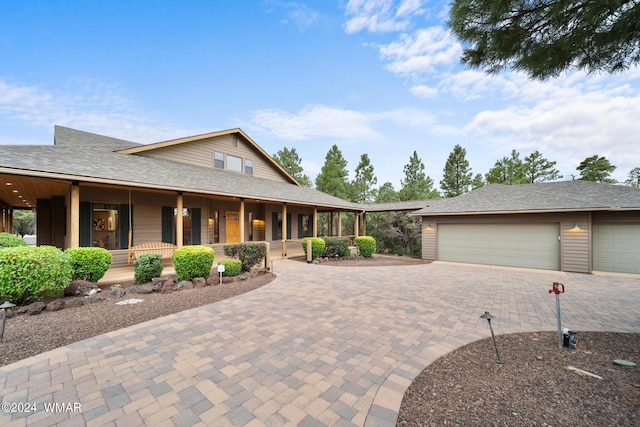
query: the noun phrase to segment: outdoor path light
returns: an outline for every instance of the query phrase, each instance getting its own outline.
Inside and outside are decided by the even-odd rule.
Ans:
[[[5,328],[6,316],[6,311],[9,307],[10,308],[17,306],[9,301],[5,301],[0,307],[2,309],[3,313],[2,327],[0,331],[0,342],[2,342]]]
[[[488,322],[492,337],[497,356],[497,363],[500,364],[504,364],[505,362],[501,360],[500,354],[498,349],[494,332],[491,324],[491,320],[495,317],[492,315],[487,311],[485,311],[485,313],[479,318],[486,319]]]

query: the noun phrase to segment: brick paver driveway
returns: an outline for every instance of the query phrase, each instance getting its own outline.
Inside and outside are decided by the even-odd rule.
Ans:
[[[486,310],[498,317],[494,322],[496,333],[555,329],[555,298],[547,292],[554,280],[563,282],[568,290],[561,298],[564,325],[578,331],[597,330],[640,332],[640,278],[629,278],[435,264],[393,267],[352,268],[309,265],[295,261],[278,261],[275,265],[276,280],[263,288],[225,301],[173,315],[90,339],[0,368],[0,388],[3,402],[36,404],[37,413],[0,413],[0,426],[41,425],[151,425],[346,426],[351,425],[394,426],[404,390],[430,362],[460,346],[489,335],[487,324],[478,317]],[[72,404],[66,406],[45,410],[44,403]]]

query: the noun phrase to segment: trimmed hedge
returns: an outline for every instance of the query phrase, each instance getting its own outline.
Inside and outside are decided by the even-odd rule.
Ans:
[[[242,262],[237,259],[226,259],[218,262],[219,265],[225,265],[225,271],[223,272],[223,276],[228,277],[237,276],[242,270]]]
[[[0,232],[0,248],[15,247],[21,247],[26,246],[25,241],[21,238],[12,234],[5,232]]]
[[[371,257],[375,251],[376,247],[376,242],[374,238],[370,236],[360,236],[355,239],[355,243],[358,249],[359,254],[365,257]]]
[[[230,244],[224,245],[224,254],[229,257],[239,259],[242,263],[242,271],[250,271],[251,268],[262,261],[267,256],[267,247],[265,243],[238,243],[236,244]]]
[[[134,262],[134,280],[136,284],[141,284],[150,282],[153,278],[161,276],[163,270],[162,257],[160,254],[152,253],[147,254],[140,254]]]
[[[173,254],[172,261],[179,280],[191,280],[196,277],[209,278],[215,255],[215,251],[211,248],[205,246],[195,245],[193,246],[186,246],[176,249]]]
[[[324,237],[325,247],[323,252],[323,256],[328,257],[346,257],[350,255],[349,244],[349,238],[343,237]]]
[[[104,275],[112,263],[112,255],[107,249],[96,247],[83,247],[79,248],[69,248],[64,251],[69,255],[72,268],[72,280],[86,280],[93,283],[97,283]]]
[[[312,259],[316,259],[321,257],[325,248],[325,241],[321,238],[307,237],[302,240],[302,245],[305,255],[307,254],[307,241],[310,240],[312,241]]]
[[[9,300],[16,304],[22,304],[46,296],[54,296],[60,293],[72,280],[72,270],[69,255],[57,248],[49,246],[31,247],[30,246],[8,248],[0,250],[0,301]]]

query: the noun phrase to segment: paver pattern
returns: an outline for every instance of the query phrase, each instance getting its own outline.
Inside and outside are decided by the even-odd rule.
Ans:
[[[89,339],[0,368],[0,393],[3,402],[36,403],[36,413],[0,413],[0,426],[137,426],[213,426],[394,426],[403,394],[413,379],[429,364],[441,356],[465,344],[489,336],[488,324],[478,316],[489,310],[496,318],[492,323],[497,334],[556,329],[555,297],[547,292],[555,280],[565,283],[566,293],[561,296],[563,325],[577,331],[599,331],[640,332],[640,278],[478,267],[436,263],[411,266],[356,268],[310,265],[286,259],[275,263],[276,280],[263,288],[221,302],[172,315]],[[43,403],[80,403],[80,411],[72,406],[48,413]]]

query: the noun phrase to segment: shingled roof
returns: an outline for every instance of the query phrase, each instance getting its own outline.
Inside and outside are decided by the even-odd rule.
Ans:
[[[25,175],[147,188],[164,189],[178,191],[231,196],[278,202],[289,202],[335,209],[354,210],[362,210],[361,206],[310,188],[290,183],[266,179],[219,169],[184,164],[167,160],[132,154],[122,154],[117,151],[141,146],[141,144],[56,126],[55,145],[8,145],[0,146],[0,172]]]
[[[447,215],[511,213],[532,213],[566,211],[585,211],[636,210],[640,209],[640,189],[626,186],[591,182],[578,180],[518,185],[511,185],[491,184],[468,193],[453,198],[441,199],[438,202],[414,212],[414,214],[424,216]]]

